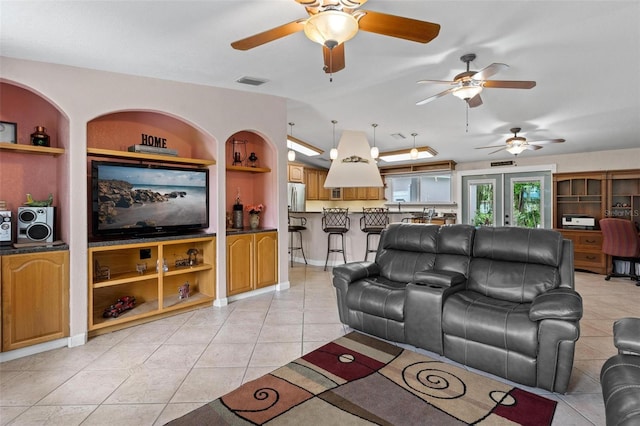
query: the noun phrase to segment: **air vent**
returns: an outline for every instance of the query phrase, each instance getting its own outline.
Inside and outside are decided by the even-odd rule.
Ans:
[[[406,139],[406,135],[405,137],[402,133],[395,133],[393,134],[389,135],[395,139],[400,140]]]
[[[266,80],[265,80],[253,77],[244,76],[236,80],[236,82],[243,84],[251,85],[255,86],[259,86],[266,83],[268,81]]]

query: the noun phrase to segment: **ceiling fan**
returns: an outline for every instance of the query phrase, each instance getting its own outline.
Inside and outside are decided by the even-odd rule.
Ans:
[[[473,108],[481,105],[482,101],[480,94],[483,88],[531,89],[536,86],[536,81],[517,81],[495,80],[486,80],[490,77],[502,70],[508,68],[508,65],[501,63],[494,63],[479,71],[470,71],[469,66],[470,62],[475,60],[476,55],[471,53],[461,56],[460,60],[467,64],[467,70],[455,76],[453,81],[431,80],[420,80],[416,83],[423,84],[431,83],[452,85],[452,87],[442,92],[417,102],[416,105],[421,105],[425,104],[450,93],[457,97],[466,101],[469,107]]]
[[[506,140],[506,145],[499,145],[480,147],[474,149],[499,148],[498,149],[489,153],[489,154],[493,154],[503,150],[505,150],[512,154],[517,155],[526,150],[538,150],[542,148],[542,145],[552,143],[561,143],[565,142],[565,139],[551,139],[531,141],[527,141],[527,139],[521,136],[517,136],[517,133],[521,131],[521,128],[516,127],[509,130],[515,135]]]
[[[357,9],[368,0],[294,0],[304,5],[309,17],[299,19],[231,43],[232,48],[240,50],[247,50],[303,30],[308,38],[323,46],[324,68],[325,73],[332,73],[342,70],[345,66],[344,42],[354,37],[359,30],[408,40],[422,43],[426,43],[437,37],[441,25],[428,22],[377,12]]]

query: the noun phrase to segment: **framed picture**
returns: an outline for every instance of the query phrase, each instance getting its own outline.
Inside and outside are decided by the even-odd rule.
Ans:
[[[16,144],[17,142],[17,123],[8,122],[0,121],[0,142],[6,142]]]

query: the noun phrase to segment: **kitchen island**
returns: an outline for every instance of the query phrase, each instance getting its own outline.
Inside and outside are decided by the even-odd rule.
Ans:
[[[324,266],[327,253],[327,235],[322,229],[322,211],[309,211],[305,212],[290,212],[291,217],[306,217],[306,230],[302,231],[303,239],[303,248],[308,264],[319,266]],[[360,219],[363,215],[362,209],[349,211],[350,229],[344,236],[345,247],[347,262],[364,260],[366,247],[366,233],[360,230]],[[389,223],[417,221],[423,214],[422,210],[415,210],[399,211],[389,211]],[[329,257],[328,266],[338,265],[344,263],[342,253],[331,253]],[[445,217],[440,216],[432,218],[431,223],[435,225],[445,225]],[[294,253],[294,262],[304,262],[301,252],[297,249]],[[371,242],[376,248],[378,237],[371,237]],[[376,253],[369,253],[368,261],[374,259]],[[448,222],[455,221],[455,216],[447,216]],[[332,239],[332,247],[340,241]],[[297,246],[297,236],[294,242]]]

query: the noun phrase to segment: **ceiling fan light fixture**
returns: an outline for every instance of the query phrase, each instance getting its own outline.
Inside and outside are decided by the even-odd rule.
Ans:
[[[355,17],[348,13],[338,10],[326,10],[317,13],[309,17],[304,26],[305,35],[311,40],[324,46],[332,48],[354,37],[358,31],[359,27],[358,23]]]
[[[455,89],[452,93],[453,95],[462,100],[466,100],[471,99],[477,95],[482,92],[482,85],[477,85],[471,82],[466,82],[459,87]]]
[[[516,141],[516,142],[511,143],[506,149],[506,151],[514,155],[517,155],[523,152],[526,148],[525,144]]]

